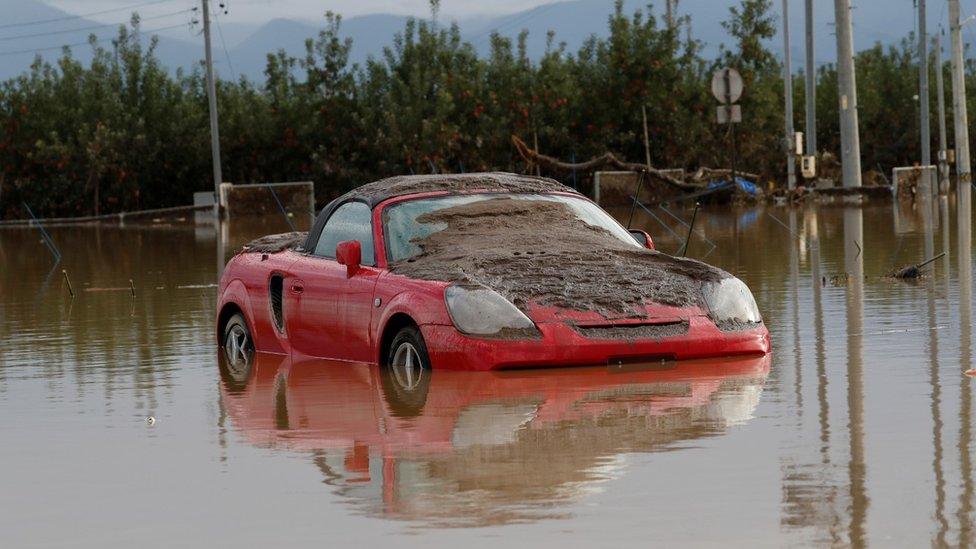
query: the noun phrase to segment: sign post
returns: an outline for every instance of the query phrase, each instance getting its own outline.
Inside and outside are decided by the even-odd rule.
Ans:
[[[731,179],[733,187],[737,184],[736,179],[737,147],[735,131],[735,124],[740,123],[742,119],[741,106],[735,103],[741,98],[744,88],[743,80],[740,74],[734,68],[723,68],[715,72],[712,79],[711,88],[713,95],[721,104],[717,110],[717,118],[718,124],[728,124],[731,140]]]

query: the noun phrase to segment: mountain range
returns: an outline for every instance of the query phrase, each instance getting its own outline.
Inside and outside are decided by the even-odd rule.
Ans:
[[[108,47],[119,26],[72,15],[39,0],[15,0],[3,8],[4,18],[0,20],[0,79],[12,78],[27,70],[37,54],[51,61],[60,55],[60,45],[71,44],[73,55],[84,63],[91,60],[91,49],[85,42],[91,32]],[[606,36],[607,19],[613,10],[613,0],[563,0],[508,15],[457,20],[464,39],[470,41],[482,53],[488,50],[491,31],[513,38],[523,30],[529,31],[528,54],[536,58],[545,51],[547,31],[553,31],[557,42],[565,42],[569,51],[576,51],[590,35]],[[214,29],[215,68],[223,78],[245,77],[261,83],[267,54],[282,49],[294,56],[304,55],[304,41],[317,35],[325,20],[274,19],[261,24],[222,21],[217,13]],[[195,2],[181,1],[147,7],[140,26],[144,35],[158,35],[157,56],[169,70],[189,69],[199,64],[204,54],[199,23],[190,25],[200,17]],[[908,0],[894,5],[888,0],[861,0],[854,11],[855,47],[860,50],[877,42],[895,43],[914,30],[915,14]],[[351,62],[362,63],[371,56],[381,56],[383,48],[391,45],[395,34],[402,31],[408,17],[400,15],[374,14],[344,18],[340,32],[353,40]],[[727,18],[732,0],[680,0],[679,14],[691,16],[691,34],[705,45],[705,56],[714,56],[729,38],[720,23]],[[833,3],[817,2],[814,20],[818,64],[834,61]],[[803,65],[803,25],[802,2],[793,0],[790,14],[794,68]],[[939,24],[946,25],[945,10],[929,7],[929,23],[933,33]],[[779,55],[783,51],[781,35],[776,37],[767,45]],[[627,14],[649,2],[629,0],[624,4]],[[650,1],[656,14],[660,14],[663,0]],[[117,11],[117,23],[128,21],[129,13]]]

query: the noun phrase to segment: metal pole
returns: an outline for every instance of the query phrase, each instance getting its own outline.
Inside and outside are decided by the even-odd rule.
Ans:
[[[219,187],[222,181],[221,160],[219,141],[219,133],[215,77],[214,79],[211,40],[209,9],[209,0],[202,0],[203,21],[205,44],[206,80],[209,106],[210,124],[212,148],[212,156],[214,179],[214,213],[219,219],[220,211],[220,204]]]
[[[942,29],[940,29],[935,38],[936,79],[937,91],[937,103],[939,122],[939,148],[937,156],[938,166],[939,193],[946,193],[948,189],[947,139],[945,97],[942,51],[941,43]]]
[[[949,0],[949,15],[952,49],[951,63],[954,124],[954,136],[956,155],[956,164],[958,199],[961,206],[964,202],[968,208],[970,197],[970,187],[971,179],[968,122],[968,117],[966,101],[966,88],[964,72],[963,43],[962,45],[959,0]]]
[[[841,139],[841,156],[844,187],[861,187],[861,167],[856,85],[853,48],[851,12],[851,0],[835,0],[835,13],[837,44],[838,86]]]
[[[815,157],[817,149],[816,108],[816,78],[813,12],[813,0],[805,0],[806,55],[806,91],[805,95],[806,105],[806,155]]]
[[[787,181],[789,190],[793,190],[796,186],[795,163],[793,113],[793,95],[790,41],[789,12],[789,0],[783,0],[783,14],[784,62],[784,88],[785,110],[785,128],[787,147]]]
[[[918,0],[919,48],[919,96],[921,143],[921,165],[923,169],[922,183],[924,192],[932,193],[931,180],[927,167],[931,165],[931,144],[929,111],[930,107],[928,56],[928,45],[926,15],[926,0]]]
[[[732,111],[730,73],[727,69],[724,73],[725,88],[726,92],[725,97],[725,105],[731,140],[731,185],[734,190],[737,183],[737,153],[736,149],[737,147],[735,129],[735,124],[733,120]]]
[[[647,118],[646,110],[646,106],[642,104],[641,108],[643,124],[643,136],[644,140],[645,158],[646,166],[649,170],[651,167],[651,159],[649,145],[649,136]]]

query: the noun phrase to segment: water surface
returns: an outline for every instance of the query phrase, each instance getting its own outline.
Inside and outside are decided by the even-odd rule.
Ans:
[[[771,333],[775,352],[767,358],[549,371],[478,374],[433,371],[423,400],[399,394],[377,367],[261,356],[243,370],[222,363],[213,337],[216,274],[225,257],[251,237],[288,228],[281,219],[230,222],[219,229],[190,220],[118,226],[52,227],[49,232],[65,256],[56,266],[33,228],[0,231],[0,547],[43,546],[304,545],[495,546],[508,545],[613,547],[657,545],[973,545],[973,381],[961,374],[972,366],[972,227],[951,197],[928,207],[879,203],[862,207],[706,208],[700,213],[689,253],[737,274],[753,288]],[[666,252],[680,247],[691,211],[657,209],[634,216]],[[905,283],[883,277],[895,268],[945,251],[949,252],[920,281]],[[61,270],[67,270],[76,296],[70,299]]]

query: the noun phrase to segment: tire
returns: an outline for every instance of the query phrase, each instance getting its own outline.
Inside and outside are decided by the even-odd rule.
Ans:
[[[220,368],[222,377],[231,389],[236,390],[243,389],[250,377],[255,355],[253,339],[246,322],[240,313],[231,316],[223,329],[222,348],[220,354]]]
[[[385,396],[393,415],[401,417],[412,417],[420,415],[426,403],[431,377],[431,363],[423,337],[417,326],[407,326],[400,330],[391,343],[386,361],[386,366],[380,374]]]

